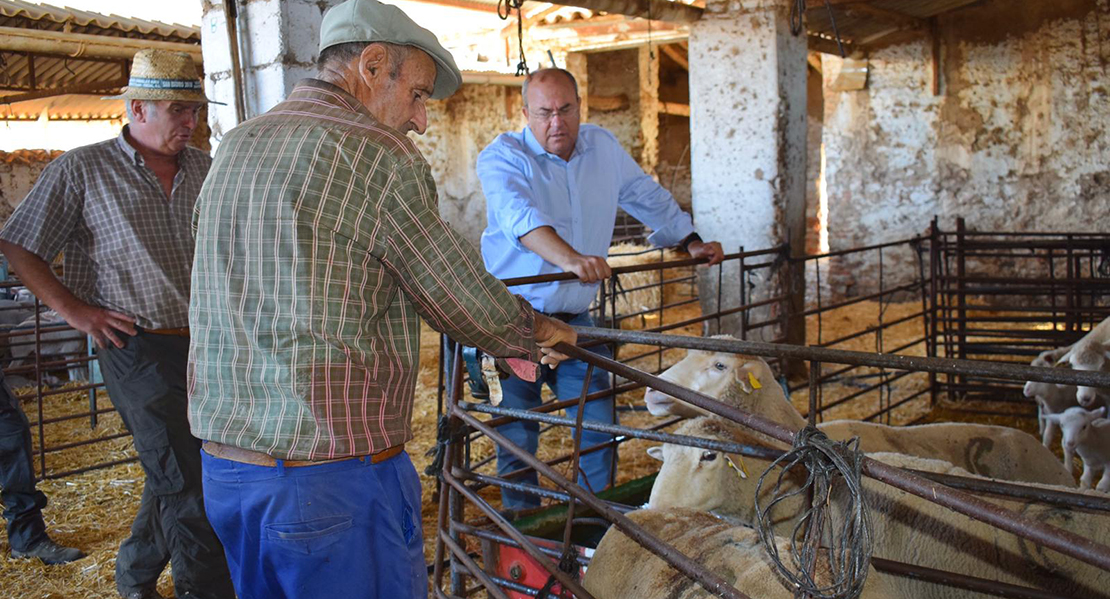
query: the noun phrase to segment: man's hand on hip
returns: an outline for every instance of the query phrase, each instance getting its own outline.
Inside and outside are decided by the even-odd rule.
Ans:
[[[536,312],[535,317],[535,339],[543,354],[540,361],[542,364],[554,367],[569,357],[553,349],[555,345],[561,342],[565,342],[571,345],[575,345],[577,340],[577,334],[570,326],[563,322]]]
[[[708,265],[714,265],[721,262],[725,256],[721,243],[717,242],[709,242],[695,241],[689,244],[688,249],[689,254],[695,258],[708,258]]]
[[[612,275],[612,270],[605,258],[598,256],[579,255],[569,259],[561,266],[565,272],[574,272],[583,283],[592,283],[604,280]]]
[[[134,318],[125,314],[104,309],[82,302],[67,309],[62,315],[71,326],[91,336],[99,348],[104,348],[111,344],[123,349],[124,344],[120,337],[119,333],[131,336],[137,334]]]

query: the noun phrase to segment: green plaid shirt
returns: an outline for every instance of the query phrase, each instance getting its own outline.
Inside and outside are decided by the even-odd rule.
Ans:
[[[319,460],[373,453],[411,440],[411,413],[418,370],[420,318],[464,344],[475,345],[495,355],[538,360],[531,307],[485,271],[478,251],[440,219],[429,165],[408,138],[377,122],[356,99],[332,84],[310,79],[300,82],[286,101],[229,132],[223,139],[196,204],[194,223],[196,246],[189,317],[192,335],[189,382],[191,428],[196,437],[263,452],[281,459]]]

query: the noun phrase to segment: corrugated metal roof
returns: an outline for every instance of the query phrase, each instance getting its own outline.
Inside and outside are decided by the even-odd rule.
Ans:
[[[122,101],[106,101],[99,98],[116,93],[110,88],[87,94],[70,94],[6,104],[3,98],[34,91],[59,89],[82,84],[116,81],[128,77],[128,61],[36,55],[32,57],[22,53],[0,52],[0,120],[35,120],[46,110],[49,120],[110,120],[122,118],[124,110]],[[102,36],[197,44],[201,41],[200,28],[103,14],[17,0],[0,0],[0,26]],[[33,59],[34,85],[30,85]]]
[[[107,15],[70,8],[62,8],[46,4],[31,3],[20,0],[0,0],[0,26],[32,28],[36,29],[143,39],[200,43],[200,27],[164,23],[114,15]]]

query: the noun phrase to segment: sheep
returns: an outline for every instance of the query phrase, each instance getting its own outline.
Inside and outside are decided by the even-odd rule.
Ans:
[[[41,357],[55,360],[72,358],[85,352],[86,346],[86,337],[78,331],[72,329],[68,330],[45,332],[40,334]],[[9,330],[13,335],[9,340],[14,344],[11,348],[12,361],[7,367],[14,368],[34,363],[31,358],[36,350],[34,343],[35,317],[32,316]],[[64,326],[68,324],[56,311],[48,310],[38,315],[41,328]],[[67,370],[69,380],[74,381],[87,378],[84,366],[72,365]],[[63,382],[51,375],[45,375],[44,380],[49,386],[56,386]]]
[[[793,591],[775,569],[754,530],[749,527],[735,525],[700,511],[679,508],[659,510],[640,510],[627,514],[629,519],[696,560],[748,596],[766,599],[794,599]],[[583,581],[585,588],[598,599],[622,599],[630,597],[641,599],[700,599],[714,596],[691,579],[687,578],[614,527],[610,527],[595,551]],[[889,577],[882,577],[870,568],[861,598],[894,599],[911,596],[900,592]],[[817,581],[827,583],[831,578],[827,556],[822,556],[818,563]],[[777,536],[776,542],[780,555],[788,555],[789,540]]]
[[[1057,364],[1068,363],[1074,370],[1091,371],[1110,371],[1110,317],[1107,317],[1078,341],[1072,345],[1059,349],[1064,351],[1063,355],[1059,358]],[[1089,407],[1094,403],[1098,390],[1092,387],[1078,386],[1077,391],[1077,400],[1081,406]]]
[[[1059,413],[1076,404],[1077,387],[1073,385],[1062,385],[1033,381],[1027,381],[1024,386],[1023,392],[1025,397],[1033,399],[1038,407],[1038,423],[1042,438],[1042,442],[1045,447],[1051,447],[1058,427],[1055,423],[1048,420],[1046,416]],[[1062,354],[1057,350],[1049,350],[1040,354],[1031,362],[1031,366],[1046,367],[1052,367]]]
[[[1064,596],[1109,598],[1110,572],[1039,547],[1030,541],[956,513],[918,497],[867,478],[862,482],[872,515],[874,556],[968,575],[1039,588]],[[648,450],[649,455],[664,460],[647,505],[648,509],[689,508],[750,524],[754,521],[756,479],[769,467],[769,461],[725,454],[688,447],[668,444]],[[991,500],[1031,518],[1104,543],[1110,542],[1110,516],[1014,500]],[[682,423],[676,433],[745,444],[766,444],[766,437],[717,418],[703,417]],[[892,453],[874,453],[870,457],[896,467],[963,476],[975,476],[946,462]],[[967,592],[928,583],[906,580],[906,595],[924,599],[951,599],[968,596]],[[797,497],[782,503],[775,515],[776,526],[793,526],[804,499]],[[783,494],[796,489],[803,473],[799,473],[784,483]],[[768,505],[773,484],[764,484],[761,505]],[[738,476],[731,464],[737,464],[752,474],[745,479]],[[1030,485],[1047,490],[1066,490],[1060,486]]]
[[[843,439],[858,436],[865,451],[894,451],[922,457],[941,459],[980,475],[1007,480],[1074,486],[1074,478],[1049,449],[1031,435],[1009,427],[964,423],[940,423],[902,427],[848,420],[823,422],[817,427],[832,439]],[[768,365],[761,358],[722,352],[690,351],[684,359],[659,376],[664,379],[713,397],[724,403],[768,418],[795,430],[807,424],[776,383]],[[653,415],[705,415],[704,411],[650,388],[645,394],[645,402]]]
[[[1094,410],[1087,410],[1076,405],[1058,414],[1049,414],[1047,419],[1061,428],[1065,468],[1072,473],[1074,454],[1078,453],[1083,460],[1083,471],[1080,481],[1080,489],[1091,489],[1095,470],[1102,470],[1102,477],[1096,488],[1100,492],[1110,492],[1110,419],[1105,418],[1108,409],[1104,406]]]

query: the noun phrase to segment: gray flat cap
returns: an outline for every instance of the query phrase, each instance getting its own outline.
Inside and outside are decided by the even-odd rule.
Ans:
[[[432,99],[443,99],[453,94],[462,84],[462,76],[450,52],[443,47],[432,32],[418,25],[398,7],[373,0],[349,0],[328,10],[323,17],[320,36],[320,51],[335,45],[352,42],[383,42],[417,47],[423,50],[435,61],[437,69]]]

